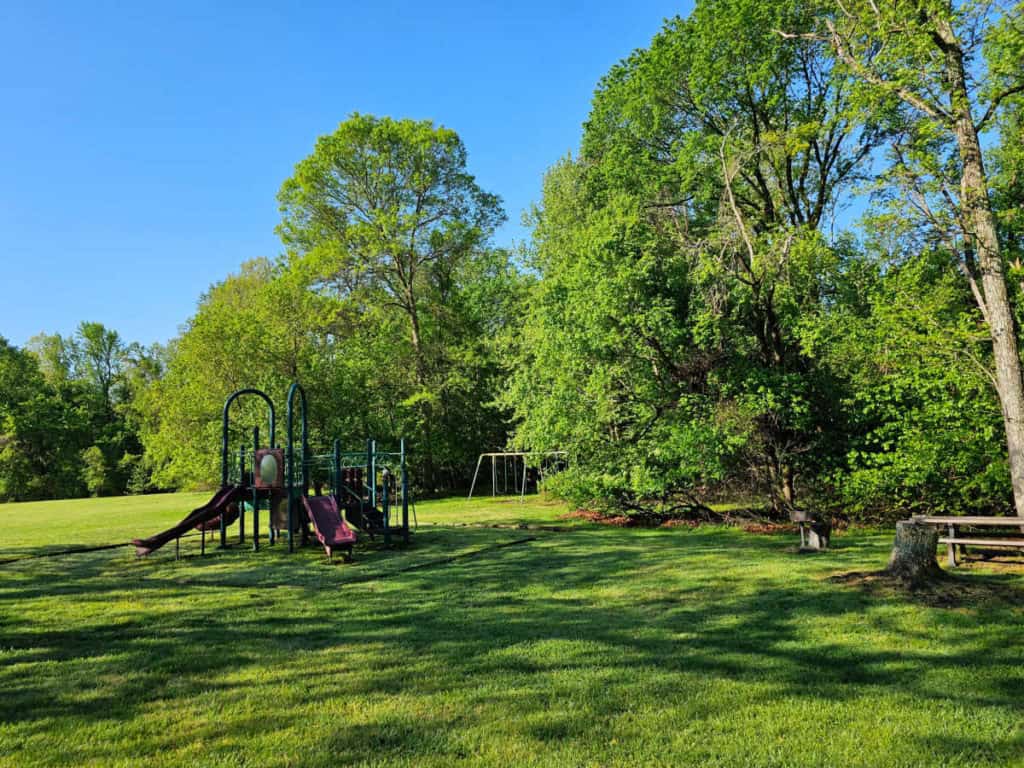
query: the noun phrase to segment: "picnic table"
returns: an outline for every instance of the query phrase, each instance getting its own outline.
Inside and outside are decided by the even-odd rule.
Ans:
[[[912,516],[913,521],[946,529],[947,535],[938,538],[939,544],[946,544],[948,563],[951,567],[957,567],[957,547],[960,547],[961,554],[965,553],[968,545],[986,548],[1003,548],[1024,550],[1024,518],[1005,516]],[[995,536],[995,531],[984,533],[964,533],[963,528],[991,528],[1004,529],[1013,528],[1022,534],[1021,538]]]

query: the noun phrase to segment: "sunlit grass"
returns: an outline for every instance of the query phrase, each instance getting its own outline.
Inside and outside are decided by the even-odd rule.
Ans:
[[[568,531],[544,530],[565,508],[537,497],[418,503],[419,529],[409,549],[359,548],[353,565],[328,565],[314,546],[289,555],[281,548],[212,550],[201,559],[196,539],[183,544],[184,559],[175,562],[172,547],[137,561],[129,548],[16,562],[0,567],[0,764],[14,766],[335,766],[340,765],[665,766],[996,766],[1024,764],[1022,601],[1004,598],[949,609],[929,607],[894,594],[875,596],[825,579],[833,573],[882,567],[892,534],[846,532],[827,555],[797,556],[791,535],[755,536],[724,528],[640,530],[577,525]],[[39,553],[63,544],[101,544],[154,533],[206,499],[201,496],[167,496],[1,506],[0,557]],[[980,568],[960,578],[999,581],[1014,595],[1024,587],[1019,574],[987,574]]]
[[[127,542],[134,538],[144,537],[175,524],[193,509],[208,501],[211,493],[183,493],[4,504],[0,504],[0,559],[25,554],[30,549],[37,551],[56,550]],[[427,525],[514,525],[551,522],[567,508],[563,504],[534,495],[521,502],[519,497],[479,497],[469,501],[462,497],[414,502],[410,515],[411,526],[415,521]],[[261,535],[265,540],[267,516],[265,510],[261,517],[262,528]],[[246,536],[250,537],[252,525],[250,516],[246,523]],[[228,528],[232,538],[237,538],[238,525]]]

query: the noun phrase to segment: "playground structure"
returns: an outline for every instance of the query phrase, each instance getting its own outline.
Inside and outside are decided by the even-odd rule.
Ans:
[[[276,442],[276,408],[267,393],[253,388],[240,389],[227,397],[222,412],[221,485],[209,502],[190,513],[178,525],[148,538],[133,540],[138,556],[145,556],[174,540],[178,550],[181,537],[193,529],[201,531],[201,552],[205,554],[207,531],[220,530],[220,547],[227,547],[227,527],[238,521],[238,543],[245,544],[246,512],[252,512],[252,549],[260,548],[260,511],[267,509],[267,535],[271,546],[285,534],[289,553],[294,551],[296,533],[304,545],[313,535],[323,547],[329,560],[340,549],[348,560],[357,537],[351,525],[372,539],[381,534],[386,547],[397,537],[409,542],[409,491],[404,438],[397,452],[378,451],[375,439],[367,439],[366,450],[342,452],[340,440],[334,439],[331,452],[316,455],[310,452],[306,394],[300,384],[294,382],[287,393],[286,446],[282,449]],[[233,403],[245,396],[260,397],[268,407],[269,446],[261,447],[259,427],[253,427],[251,448],[240,444],[235,465],[231,462],[229,416]],[[297,444],[295,433],[296,402],[301,407],[300,436]],[[326,479],[328,494],[321,494]]]
[[[552,451],[530,452],[504,451],[481,453],[478,459],[467,499],[472,499],[481,467],[485,458],[491,459],[492,496],[498,495],[499,484],[503,487],[504,495],[520,495],[520,501],[524,501],[528,488],[535,492],[538,484],[546,474],[550,474],[550,467],[563,464],[567,455],[565,451]],[[501,483],[499,483],[498,463],[501,459]],[[519,470],[520,465],[522,469],[521,476]],[[531,459],[536,462],[531,465]]]

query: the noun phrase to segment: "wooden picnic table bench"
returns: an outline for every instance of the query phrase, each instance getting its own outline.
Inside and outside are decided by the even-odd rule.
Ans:
[[[939,538],[939,543],[946,544],[948,561],[951,567],[957,567],[957,546],[964,554],[967,545],[983,547],[1017,549],[1024,550],[1024,538],[994,537],[991,533],[987,536],[965,534],[957,529],[965,527],[977,527],[1014,528],[1021,532],[1024,527],[1024,518],[1004,516],[915,516],[911,518],[915,522],[947,528],[947,535]]]

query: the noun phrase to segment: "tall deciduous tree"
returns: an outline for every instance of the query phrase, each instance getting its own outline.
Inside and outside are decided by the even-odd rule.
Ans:
[[[399,120],[355,114],[334,132],[319,139],[312,155],[297,164],[294,175],[283,184],[279,196],[283,221],[278,230],[289,252],[308,259],[309,267],[342,296],[367,288],[402,310],[406,316],[419,377],[425,381],[428,363],[421,317],[427,293],[443,288],[445,276],[487,243],[496,226],[505,219],[498,197],[483,191],[466,169],[466,149],[455,132],[427,121]]]
[[[80,495],[84,488],[80,475],[79,452],[89,438],[86,409],[75,399],[73,389],[59,394],[45,380],[34,355],[11,345],[0,336],[0,500],[15,500],[62,497]]]
[[[389,341],[375,364],[395,367],[389,388],[398,387],[397,403],[411,417],[425,463],[420,478],[429,488],[450,483],[441,476],[454,469],[444,458],[462,454],[466,446],[453,451],[453,438],[471,411],[482,413],[480,400],[467,410],[465,396],[483,397],[478,387],[489,374],[486,357],[472,351],[480,320],[463,310],[464,289],[481,273],[477,263],[494,259],[488,242],[504,215],[499,198],[483,190],[468,171],[466,149],[455,132],[427,121],[399,120],[357,114],[340,124],[336,132],[318,139],[312,155],[301,161],[279,192],[282,220],[278,230],[287,249],[287,262],[315,291],[340,301],[339,322],[355,318],[355,327],[363,327],[368,317],[377,317],[385,330],[396,316],[405,327],[404,339],[384,334]],[[404,363],[412,374],[412,387],[402,384]]]
[[[1015,504],[1018,514],[1024,517],[1024,394],[1018,336],[981,138],[1006,102],[1024,91],[1024,35],[1019,4],[1004,10],[994,3],[955,3],[950,0],[900,0],[883,4],[871,0],[854,0],[825,4],[819,33],[783,32],[788,36],[827,40],[846,71],[861,83],[865,106],[876,112],[894,105],[898,111],[894,121],[903,131],[895,147],[895,175],[920,213],[950,240],[948,245],[960,255],[961,267],[991,337],[994,363],[993,378],[1002,409]]]
[[[64,386],[73,376],[73,371],[75,351],[73,339],[66,338],[59,334],[40,333],[29,340],[26,349],[34,354],[37,359],[41,371],[49,384],[56,387]]]
[[[81,322],[75,336],[74,352],[75,368],[80,377],[89,383],[108,408],[113,406],[113,388],[124,362],[125,346],[116,330],[106,328],[103,324],[96,322]]]
[[[599,86],[584,134],[580,162],[559,167],[548,180],[537,229],[538,264],[544,278],[538,289],[538,312],[548,313],[547,298],[557,289],[568,308],[579,291],[582,310],[609,313],[605,328],[595,318],[565,317],[565,328],[539,315],[546,332],[528,338],[532,347],[546,347],[561,336],[564,356],[609,356],[607,369],[580,359],[579,372],[596,387],[582,399],[600,398],[594,416],[609,423],[605,441],[619,445],[658,436],[652,450],[673,457],[674,469],[636,468],[636,474],[691,482],[722,469],[695,471],[713,433],[722,436],[722,454],[732,453],[742,433],[747,455],[782,507],[795,503],[797,470],[817,463],[829,447],[820,438],[835,413],[831,381],[801,349],[800,326],[828,304],[831,276],[845,255],[823,232],[841,194],[856,180],[862,162],[880,139],[872,125],[858,125],[848,116],[849,82],[835,73],[826,46],[812,39],[790,46],[771,30],[781,25],[810,29],[814,20],[803,3],[744,0],[702,0],[687,19],[672,20],[650,45],[611,70]],[[525,363],[522,390],[551,375]],[[524,411],[524,434],[544,431],[536,416]],[[596,440],[589,453],[601,466],[614,451],[602,452]],[[531,348],[525,361],[542,359]]]

